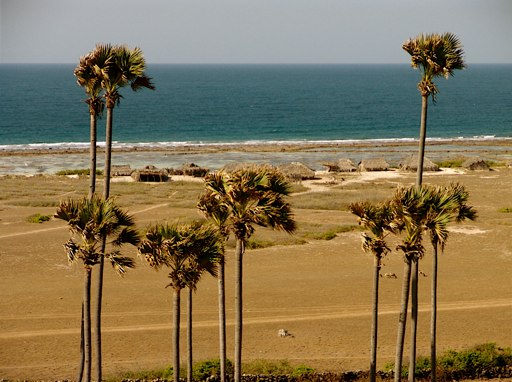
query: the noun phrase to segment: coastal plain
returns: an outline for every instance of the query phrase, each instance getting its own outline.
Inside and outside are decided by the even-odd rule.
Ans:
[[[318,173],[317,179],[295,183],[290,201],[299,227],[294,236],[258,228],[244,258],[244,319],[243,360],[287,360],[293,365],[306,365],[321,371],[368,369],[370,340],[372,274],[373,258],[361,250],[361,234],[355,218],[347,209],[349,203],[363,200],[378,201],[390,198],[398,185],[413,185],[415,174],[392,170],[378,173]],[[68,265],[63,246],[70,236],[65,223],[54,219],[40,224],[28,222],[27,218],[34,214],[53,215],[57,202],[69,197],[79,198],[87,192],[87,179],[44,174],[35,176],[1,176],[0,184],[0,379],[57,380],[74,378],[78,367],[83,269],[79,264]],[[465,185],[470,194],[469,203],[479,212],[477,221],[451,225],[448,243],[440,258],[439,277],[438,351],[464,349],[484,342],[495,342],[501,346],[512,346],[512,168],[498,166],[489,171],[450,169],[425,174],[423,183],[445,185],[455,182]],[[104,375],[110,376],[129,371],[163,368],[171,365],[172,292],[168,287],[166,269],[156,272],[137,258],[137,267],[122,278],[106,267],[103,303],[103,349]],[[166,183],[114,182],[111,189],[119,204],[133,213],[140,229],[158,221],[185,222],[201,218],[194,206],[203,186],[199,178],[172,178]],[[383,273],[395,274],[397,278],[381,277],[378,367],[394,360],[403,260],[396,250],[384,260]],[[205,276],[194,295],[194,360],[218,358],[217,280]],[[420,264],[419,315],[418,355],[429,355],[431,250],[427,243],[427,254]],[[234,326],[234,274],[233,245],[227,244],[227,281],[228,357],[232,359]],[[182,318],[182,362],[185,363],[185,314]],[[286,329],[291,336],[278,337],[279,329]],[[126,252],[136,258],[136,249],[127,247]],[[393,249],[398,242],[390,239]],[[406,338],[406,358],[409,345]]]

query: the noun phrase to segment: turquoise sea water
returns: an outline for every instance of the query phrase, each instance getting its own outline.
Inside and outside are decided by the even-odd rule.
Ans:
[[[142,146],[247,142],[378,140],[410,139],[418,136],[421,99],[416,87],[420,75],[407,64],[399,65],[149,65],[147,72],[154,80],[156,91],[143,90],[134,94],[129,88],[123,89],[123,98],[114,115],[114,139],[118,145]],[[0,65],[0,148],[35,148],[47,145],[58,147],[87,145],[89,134],[89,117],[84,92],[76,83],[73,74],[74,65],[5,65]],[[434,138],[512,137],[512,65],[470,65],[467,70],[461,71],[448,80],[441,78],[436,81],[440,90],[437,105],[430,105],[428,137]],[[103,139],[104,119],[99,121],[99,141]]]

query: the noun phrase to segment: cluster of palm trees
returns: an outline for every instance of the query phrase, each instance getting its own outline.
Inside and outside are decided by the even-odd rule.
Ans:
[[[86,92],[90,116],[90,177],[88,197],[76,201],[68,200],[60,204],[55,216],[67,222],[73,237],[65,245],[69,262],[82,261],[85,269],[82,320],[81,364],[77,381],[90,381],[92,360],[91,321],[91,278],[93,267],[98,264],[96,307],[96,380],[102,381],[101,338],[101,308],[104,259],[109,260],[119,275],[135,265],[133,260],[120,253],[123,244],[138,245],[138,253],[155,270],[165,266],[169,269],[170,286],[173,290],[174,327],[173,336],[174,358],[174,380],[179,381],[179,341],[180,291],[188,287],[189,315],[188,368],[191,381],[192,343],[191,339],[192,293],[204,273],[218,277],[219,297],[220,380],[226,381],[226,340],[224,243],[231,233],[236,238],[235,344],[234,381],[241,381],[242,335],[242,298],[243,258],[247,241],[253,233],[256,225],[269,227],[291,233],[297,228],[287,197],[291,191],[283,175],[274,168],[257,166],[233,171],[210,173],[205,178],[205,190],[197,205],[208,222],[180,225],[158,224],[148,227],[143,238],[138,234],[132,217],[109,199],[112,144],[113,110],[122,98],[120,90],[129,84],[134,91],[143,88],[154,89],[151,79],[145,75],[145,61],[140,47],[132,49],[124,45],[98,44],[91,52],[81,58],[74,72],[78,83]],[[437,248],[444,249],[448,233],[446,226],[452,220],[474,219],[476,213],[466,203],[469,193],[459,184],[447,188],[422,186],[423,163],[426,135],[428,97],[435,101],[438,90],[432,79],[452,75],[454,70],[464,68],[463,52],[459,39],[451,33],[421,35],[404,43],[402,48],[411,55],[412,67],[421,69],[422,77],[418,86],[422,99],[417,178],[415,187],[398,189],[392,200],[376,205],[356,203],[349,207],[370,234],[363,234],[363,249],[375,256],[370,377],[375,381],[378,316],[378,284],[382,258],[392,251],[385,240],[388,234],[399,234],[403,239],[398,249],[403,252],[405,265],[395,367],[395,380],[400,380],[409,290],[412,289],[412,335],[409,380],[413,380],[416,345],[418,263],[425,251],[422,241],[425,232],[429,232],[434,251],[432,295],[432,377],[435,382],[435,336],[437,281]],[[96,195],[97,119],[107,107],[103,198]]]
[[[421,78],[417,86],[422,98],[416,185],[407,189],[399,188],[391,201],[376,205],[365,203],[355,203],[350,206],[351,211],[358,217],[361,225],[368,230],[370,235],[363,233],[363,250],[374,254],[374,274],[370,374],[370,380],[374,382],[376,378],[376,364],[378,313],[378,298],[379,276],[382,258],[391,251],[385,240],[390,233],[402,235],[402,242],[397,248],[404,254],[404,270],[401,301],[401,309],[399,317],[394,374],[395,381],[400,381],[402,370],[402,362],[409,296],[411,296],[411,339],[408,378],[411,382],[415,380],[416,344],[418,305],[418,263],[425,253],[422,241],[425,232],[429,233],[433,249],[432,290],[431,295],[431,380],[436,382],[436,331],[437,309],[437,279],[438,249],[443,250],[448,236],[447,224],[453,220],[460,221],[467,219],[473,220],[476,216],[474,209],[467,205],[468,193],[463,186],[453,185],[447,188],[422,185],[424,156],[427,131],[427,113],[429,96],[435,104],[439,90],[433,80],[441,76],[447,78],[453,75],[455,70],[465,68],[464,53],[460,40],[453,33],[435,34],[421,34],[404,42],[402,48],[410,54],[412,67],[420,70]]]
[[[448,224],[453,221],[458,222],[475,219],[476,213],[472,207],[467,204],[469,193],[462,185],[454,184],[448,187],[427,185],[420,187],[398,188],[392,199],[379,204],[363,203],[354,203],[350,205],[351,212],[356,215],[361,226],[370,233],[362,233],[362,249],[374,256],[371,345],[370,381],[376,381],[377,336],[378,330],[378,304],[379,282],[382,259],[392,251],[386,240],[389,234],[397,235],[401,239],[397,249],[403,254],[404,269],[395,362],[395,380],[399,381],[401,376],[405,326],[410,288],[416,289],[411,295],[412,301],[412,316],[417,309],[418,303],[417,292],[417,274],[415,283],[411,283],[412,264],[416,264],[418,270],[418,261],[424,257],[426,251],[423,243],[424,235],[429,235],[433,250],[432,267],[431,322],[431,362],[432,380],[435,381],[436,359],[437,279],[438,249],[444,250],[448,237]],[[414,381],[416,350],[415,327],[412,331],[409,371],[409,380]]]
[[[60,204],[54,217],[67,221],[73,236],[65,245],[70,262],[83,261],[85,271],[84,286],[84,317],[85,381],[90,381],[91,361],[90,288],[91,269],[103,258],[109,260],[121,276],[127,268],[133,268],[135,264],[131,258],[121,255],[120,247],[125,244],[137,245],[139,256],[155,269],[168,268],[169,286],[173,291],[173,381],[180,381],[180,294],[182,289],[188,288],[188,380],[192,381],[192,296],[202,275],[206,273],[219,278],[219,321],[221,344],[220,355],[222,381],[226,378],[226,329],[224,286],[224,243],[232,232],[237,242],[235,253],[237,265],[235,303],[236,307],[235,344],[235,381],[241,381],[242,330],[242,262],[246,243],[253,233],[256,225],[291,232],[296,229],[290,205],[286,199],[289,192],[289,186],[284,176],[273,167],[255,166],[228,173],[223,171],[209,174],[205,180],[205,191],[198,203],[198,207],[208,221],[182,225],[156,224],[148,227],[142,239],[135,228],[133,218],[117,206],[111,198],[104,199],[95,195],[78,201],[68,200]]]
[[[122,97],[119,90],[129,85],[134,91],[144,88],[154,89],[151,79],[145,75],[146,65],[142,50],[138,48],[131,48],[125,45],[98,44],[93,50],[86,55],[81,57],[77,66],[74,71],[78,84],[85,89],[90,117],[90,177],[88,197],[90,201],[81,200],[80,204],[73,206],[79,210],[96,208],[97,217],[90,216],[95,225],[103,224],[102,219],[114,213],[114,205],[109,201],[110,191],[110,178],[112,147],[113,113],[115,106],[119,104]],[[96,380],[102,381],[101,322],[104,260],[106,256],[107,234],[103,234],[98,258],[94,261],[84,260],[89,280],[89,289],[92,266],[98,264],[98,272],[96,294],[95,328],[96,358]],[[81,363],[77,380],[90,380],[91,368],[90,340],[87,344],[91,332],[90,315],[90,307],[86,307],[86,296],[84,291],[82,330]],[[96,198],[97,128],[97,121],[106,107],[107,112],[105,136],[104,179],[103,200]],[[60,205],[56,217],[67,220],[72,230],[77,230],[77,221],[70,209],[73,204],[65,202]],[[91,245],[91,240],[95,240],[96,236],[86,236],[82,233],[83,245]],[[121,237],[118,241],[120,245],[125,238]],[[99,204],[105,204],[106,208],[100,208]]]

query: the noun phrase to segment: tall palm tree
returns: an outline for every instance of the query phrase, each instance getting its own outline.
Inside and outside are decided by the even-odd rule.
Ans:
[[[396,192],[392,200],[395,218],[396,230],[403,233],[403,240],[396,248],[404,253],[404,267],[401,300],[401,305],[399,318],[395,362],[394,379],[396,382],[400,381],[403,356],[403,352],[408,306],[409,295],[411,283],[412,268],[413,264],[418,262],[424,255],[424,247],[422,243],[423,222],[427,212],[427,206],[425,202],[424,190],[415,186],[407,188],[399,188]]]
[[[427,115],[428,99],[431,95],[433,102],[435,102],[438,89],[433,80],[437,77],[442,76],[446,78],[454,75],[454,71],[458,69],[464,69],[466,65],[463,57],[464,53],[462,45],[458,37],[452,33],[446,33],[440,34],[434,33],[432,34],[421,34],[414,38],[407,39],[402,46],[405,51],[410,54],[412,67],[420,70],[421,75],[421,79],[418,86],[422,99],[418,162],[416,183],[419,187],[422,183],[423,166],[427,125]]]
[[[378,301],[380,272],[382,259],[391,251],[385,240],[387,235],[395,230],[393,222],[394,216],[390,202],[374,205],[366,202],[364,203],[352,203],[349,207],[350,211],[358,217],[359,223],[362,227],[368,230],[372,234],[362,233],[362,247],[364,251],[374,256],[374,271],[372,301],[372,318],[371,341],[370,382],[376,382],[377,337],[378,331]]]
[[[418,86],[422,99],[422,104],[420,126],[419,148],[416,184],[418,187],[422,185],[423,167],[427,126],[427,121],[428,99],[431,95],[433,102],[435,102],[438,91],[437,87],[433,81],[436,77],[444,76],[446,79],[453,75],[455,70],[465,68],[464,57],[463,59],[464,52],[460,41],[457,36],[451,33],[435,34],[420,34],[416,38],[407,40],[402,46],[405,51],[410,54],[412,67],[420,69],[421,75],[421,79]],[[418,262],[413,260],[412,267],[412,292],[411,297],[412,301],[411,316],[411,361],[410,370],[414,366],[416,350],[417,316],[418,308],[417,302],[418,298],[417,294],[418,286]]]
[[[226,319],[225,296],[225,247],[223,244],[222,249],[223,254],[219,261],[218,278],[218,294],[219,316],[219,348],[220,376],[221,382],[226,382],[226,361],[227,357],[226,346]],[[207,191],[200,196],[197,206],[201,213],[211,222],[217,227],[222,238],[224,238],[224,242],[228,241],[229,234],[228,221],[230,212],[227,206],[221,205],[218,201],[211,197],[211,193]],[[217,172],[208,174],[205,178],[205,186],[207,190],[212,189],[218,189],[222,188],[223,178],[222,173]]]
[[[222,209],[226,209],[229,216],[226,223],[227,230],[234,234],[236,240],[235,257],[236,261],[235,284],[235,363],[234,378],[235,382],[241,382],[242,335],[242,325],[243,321],[242,312],[243,305],[242,296],[243,268],[243,257],[247,240],[251,237],[255,229],[254,225],[269,227],[291,233],[297,228],[292,214],[290,204],[284,199],[289,193],[289,186],[283,175],[274,168],[268,167],[255,166],[237,170],[231,173],[222,172],[206,177],[206,194],[202,199],[209,200],[210,205],[216,205]],[[217,177],[217,181],[209,181],[213,177]]]
[[[112,60],[111,47],[108,45],[97,45],[94,50],[81,57],[77,66],[74,71],[79,86],[83,87],[88,97],[85,101],[88,105],[90,117],[90,171],[89,196],[95,193],[96,169],[97,126],[97,118],[101,116],[105,105],[102,93],[102,74],[111,64]]]
[[[111,56],[109,47],[105,45],[97,45],[95,49],[84,56],[80,57],[79,63],[75,69],[74,74],[77,79],[77,84],[84,88],[88,97],[85,102],[87,103],[90,116],[90,135],[89,196],[90,198],[95,192],[96,179],[97,147],[97,120],[102,114],[105,105],[102,95],[102,72],[111,63]],[[81,342],[81,361],[77,381],[81,381],[83,373],[85,359],[84,350],[84,332],[83,323],[84,319],[82,317]]]
[[[108,45],[97,47],[107,51],[110,56],[109,65],[100,71],[102,80],[101,85],[103,90],[107,108],[106,129],[105,159],[104,170],[104,190],[103,194],[106,199],[110,196],[111,160],[112,146],[113,113],[114,107],[119,103],[121,98],[120,89],[126,86],[130,85],[132,90],[136,91],[142,88],[154,89],[151,79],[145,75],[146,65],[142,50],[139,48],[130,49],[125,45],[120,45],[112,46]],[[96,315],[96,326],[95,330],[97,351],[96,378],[98,381],[102,381],[101,322],[101,317],[103,282],[103,274],[104,264],[103,259],[100,258],[97,282]]]
[[[195,289],[200,278],[205,272],[217,276],[217,263],[222,253],[221,243],[216,230],[210,226],[194,223],[189,225],[178,226],[174,225],[156,225],[148,228],[145,236],[138,249],[138,253],[152,267],[156,269],[166,266],[169,270],[170,286],[173,290],[173,378],[175,382],[179,382],[180,368],[179,335],[180,331],[180,310],[181,290],[187,287],[191,290]]]
[[[132,217],[115,205],[114,201],[110,199],[105,200],[93,194],[92,198],[86,197],[76,201],[70,199],[60,203],[54,216],[67,222],[71,233],[72,237],[65,245],[68,261],[72,263],[82,260],[84,267],[84,283],[83,308],[84,326],[85,382],[91,381],[91,321],[90,306],[91,272],[94,265],[99,264],[100,258],[105,257],[111,262],[113,267],[121,275],[125,274],[126,268],[134,268],[134,263],[132,259],[121,255],[120,247],[125,244],[138,245],[139,238],[134,226]],[[106,254],[101,248],[104,237],[110,238],[109,246],[112,250]]]
[[[448,238],[448,224],[453,221],[457,222],[461,222],[467,219],[473,221],[476,217],[476,212],[471,206],[467,205],[469,194],[463,186],[458,184],[454,184],[449,187],[431,187],[431,198],[429,204],[429,211],[425,223],[425,228],[430,234],[430,239],[433,250],[432,269],[431,298],[431,323],[430,332],[431,354],[431,381],[436,382],[436,339],[437,317],[437,290],[438,268],[438,248],[443,252]]]

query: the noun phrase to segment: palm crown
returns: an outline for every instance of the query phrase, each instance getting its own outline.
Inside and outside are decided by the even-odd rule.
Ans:
[[[421,93],[427,96],[432,95],[434,100],[438,90],[432,79],[436,77],[443,76],[446,78],[454,74],[454,70],[465,68],[464,53],[461,43],[457,36],[451,33],[435,34],[420,34],[415,38],[411,38],[404,42],[402,48],[411,55],[411,64],[413,68],[419,69],[422,74],[422,78],[418,86]]]

